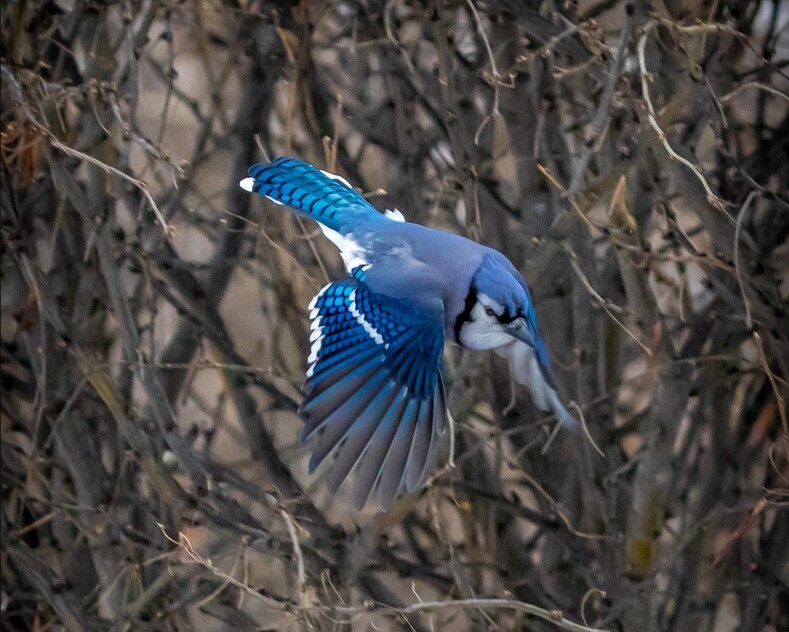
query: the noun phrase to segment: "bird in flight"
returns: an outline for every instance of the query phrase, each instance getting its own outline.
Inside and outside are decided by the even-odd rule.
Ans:
[[[302,441],[315,440],[309,467],[310,474],[327,458],[332,459],[327,481],[333,494],[355,469],[354,506],[359,509],[374,499],[381,510],[388,511],[397,495],[418,489],[448,451],[452,430],[442,369],[444,340],[475,350],[492,349],[507,358],[515,381],[528,387],[536,408],[553,412],[562,424],[573,428],[579,424],[559,398],[551,373],[548,352],[539,331],[536,315],[525,279],[505,256],[493,249],[449,232],[407,222],[398,210],[380,213],[343,179],[294,158],[281,157],[269,163],[254,164],[239,186],[315,219],[325,235],[337,246],[350,276],[327,284],[310,302],[311,347],[300,415],[304,423]]]

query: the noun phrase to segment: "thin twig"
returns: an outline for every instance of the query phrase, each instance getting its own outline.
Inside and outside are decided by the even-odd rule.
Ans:
[[[581,421],[581,425],[586,436],[589,441],[595,450],[601,457],[605,458],[605,454],[597,445],[589,432],[585,417],[580,406],[574,401],[569,403],[569,406],[573,408],[578,414]]]
[[[637,46],[637,54],[641,78],[642,92],[648,111],[647,116],[650,125],[657,134],[659,139],[672,159],[684,165],[694,173],[706,192],[710,204],[726,213],[727,217],[731,218],[726,211],[726,206],[723,200],[714,192],[701,172],[694,164],[680,155],[671,147],[666,135],[657,122],[657,116],[651,98],[649,90],[649,83],[651,76],[647,70],[645,59],[645,47],[649,33],[662,23],[658,21],[652,21],[645,26]]]
[[[299,602],[302,606],[305,605],[306,586],[307,586],[304,560],[297,530],[297,526],[293,518],[276,498],[271,494],[266,494],[266,501],[270,508],[277,512],[285,523],[290,537],[297,563],[297,574],[299,598]]]
[[[733,99],[739,93],[747,89],[756,89],[765,91],[784,100],[789,101],[789,95],[769,85],[756,81],[750,81],[739,86],[719,98],[720,103],[727,103]]]
[[[644,344],[638,338],[635,334],[628,329],[626,325],[613,314],[610,301],[603,298],[592,286],[578,264],[574,253],[567,248],[564,249],[568,254],[572,266],[577,276],[583,285],[614,322],[632,339],[636,342],[649,357],[653,357],[653,352]]]
[[[756,343],[759,354],[760,363],[761,367],[767,376],[771,385],[776,399],[779,415],[781,419],[784,432],[784,442],[788,458],[789,456],[789,420],[787,419],[786,404],[780,390],[776,379],[769,365],[764,349],[762,340],[758,332],[754,332],[753,337]]]
[[[548,168],[541,164],[537,164],[537,168],[541,174],[547,178],[551,184],[557,188],[562,196],[569,201],[570,205],[579,217],[589,226],[602,230],[606,228],[605,226],[596,222],[590,218],[583,212],[573,196],[567,190],[551,172]]]
[[[265,595],[258,591],[253,589],[216,567],[210,559],[206,559],[197,553],[188,537],[184,533],[179,532],[177,540],[169,536],[165,525],[157,523],[158,526],[165,538],[177,546],[182,550],[195,562],[210,571],[226,583],[231,585],[261,601],[264,605],[273,610],[281,611],[290,610],[290,605],[285,599],[275,599]]]
[[[744,216],[753,199],[758,195],[758,191],[751,191],[746,198],[737,216],[734,241],[734,256],[735,272],[745,308],[746,318],[746,325],[749,330],[753,327],[750,306],[746,293],[740,267],[739,247],[740,241],[740,233]]]
[[[596,143],[586,143],[568,189],[571,196],[579,191],[583,180],[583,176],[589,164],[594,146],[602,141],[604,131],[607,127],[610,114],[610,106],[621,71],[624,64],[625,54],[630,37],[632,21],[631,12],[626,12],[626,18],[621,30],[620,38],[599,105],[592,120],[589,135],[589,139],[596,139]]]
[[[366,611],[392,615],[408,615],[423,611],[443,610],[450,608],[491,610],[512,610],[530,615],[549,622],[562,629],[572,632],[609,632],[603,628],[594,628],[579,624],[567,619],[560,610],[549,610],[524,602],[511,599],[499,599],[471,598],[467,599],[423,602],[416,603],[400,608],[393,608],[378,606],[374,606],[370,609],[355,607],[338,607],[330,609],[335,611],[350,614],[355,614]]]
[[[565,617],[561,610],[548,610],[532,604],[512,599],[492,598],[473,598],[454,600],[419,602],[402,607],[395,607],[369,602],[361,606],[328,606],[320,604],[295,604],[284,599],[275,599],[251,588],[218,568],[211,560],[206,559],[196,552],[189,539],[185,534],[179,532],[177,540],[169,536],[164,525],[159,523],[159,527],[166,538],[181,549],[195,562],[205,568],[228,584],[230,584],[261,601],[265,606],[278,611],[300,611],[330,614],[358,615],[366,613],[393,616],[415,614],[424,611],[430,611],[454,608],[482,610],[512,610],[530,615],[549,622],[562,629],[571,632],[609,632],[603,628],[595,628],[573,622]]]
[[[173,234],[173,230],[167,223],[147,185],[144,181],[129,175],[89,155],[70,147],[59,140],[46,126],[39,122],[25,102],[21,86],[9,69],[2,65],[2,71],[7,77],[17,96],[17,103],[29,123],[48,140],[51,145],[70,156],[89,163],[112,175],[118,176],[138,188],[147,199],[166,236],[170,238]]]
[[[500,95],[500,88],[502,84],[501,77],[499,73],[491,46],[483,26],[482,21],[472,0],[465,0],[474,17],[478,33],[484,44],[487,53],[491,68],[491,78],[490,82],[494,90],[493,101],[491,108],[491,113],[484,118],[474,135],[474,142],[478,145],[480,135],[491,119],[495,120],[501,117],[499,109]]]

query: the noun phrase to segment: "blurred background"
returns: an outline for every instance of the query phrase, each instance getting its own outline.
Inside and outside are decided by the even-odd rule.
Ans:
[[[751,632],[789,630],[789,430],[785,405],[789,356],[789,8],[778,0],[589,0],[431,0],[175,1],[14,0],[2,10],[2,580],[0,615],[5,630],[587,630]],[[513,387],[502,359],[448,348],[444,359],[457,431],[455,463],[422,491],[397,503],[389,514],[354,513],[345,493],[330,498],[319,477],[308,477],[297,409],[309,347],[307,304],[324,282],[344,276],[340,258],[314,224],[237,187],[251,162],[293,155],[347,177],[378,209],[400,208],[408,220],[456,232],[501,250],[521,269],[530,285],[562,394],[583,416],[589,436],[573,436],[531,405],[524,389]]]

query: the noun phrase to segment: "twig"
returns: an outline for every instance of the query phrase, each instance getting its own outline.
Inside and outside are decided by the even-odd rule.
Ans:
[[[299,596],[299,603],[305,606],[306,584],[305,566],[296,524],[293,518],[272,493],[266,493],[266,501],[270,508],[280,515],[280,516],[285,523],[291,540],[295,557],[297,561],[297,573]]]
[[[565,250],[568,254],[572,266],[577,276],[583,285],[616,324],[626,332],[628,336],[636,342],[649,357],[653,357],[653,352],[644,344],[638,338],[634,333],[629,330],[625,324],[616,317],[610,307],[611,303],[600,295],[592,286],[578,264],[574,253],[566,247]]]
[[[172,237],[174,233],[174,229],[168,225],[145,182],[127,174],[89,155],[67,146],[61,142],[48,132],[44,132],[52,145],[69,155],[94,165],[111,174],[120,177],[135,186],[141,191],[148,201],[159,223],[162,227],[165,234],[168,238]]]
[[[718,99],[722,103],[728,103],[737,94],[747,89],[757,89],[765,91],[789,102],[789,95],[769,85],[756,81],[750,81],[735,88]]]
[[[231,576],[215,566],[211,560],[204,558],[196,552],[188,537],[183,533],[179,531],[177,540],[168,535],[165,525],[157,522],[157,525],[166,539],[174,544],[184,551],[195,562],[210,571],[226,583],[231,585],[261,601],[265,605],[271,609],[279,611],[283,611],[290,610],[290,605],[285,599],[276,599],[263,594],[259,591],[255,590]]]
[[[608,124],[610,106],[619,77],[623,66],[628,43],[630,38],[632,19],[631,11],[627,11],[624,25],[622,27],[619,41],[607,81],[599,104],[591,123],[590,139],[598,139],[598,144],[604,136],[603,132]],[[590,142],[585,144],[578,164],[569,187],[570,194],[576,194],[581,186],[583,177],[590,161],[594,145]]]
[[[734,256],[735,272],[745,308],[746,320],[746,325],[749,330],[753,327],[750,305],[745,292],[744,282],[741,274],[739,253],[740,233],[744,216],[753,199],[758,195],[758,191],[751,191],[746,198],[737,216],[734,241]]]
[[[551,172],[548,168],[541,164],[537,164],[537,168],[544,177],[553,185],[557,188],[562,196],[563,197],[568,200],[571,206],[578,216],[589,226],[602,230],[606,228],[605,226],[596,222],[590,218],[583,212],[573,196],[568,191]]]
[[[2,71],[7,77],[16,94],[17,103],[28,122],[47,139],[50,144],[68,155],[96,166],[108,173],[122,178],[139,189],[147,199],[166,236],[170,238],[173,234],[173,229],[169,226],[144,181],[129,175],[89,155],[65,145],[46,126],[39,122],[25,103],[21,87],[18,81],[6,66],[2,64]]]
[[[726,213],[727,217],[731,218],[726,210],[725,203],[712,189],[704,176],[694,164],[680,155],[671,147],[666,135],[657,122],[657,116],[651,98],[649,90],[649,83],[651,76],[647,70],[645,59],[645,46],[650,32],[663,22],[657,21],[652,21],[645,26],[638,42],[637,51],[643,96],[648,110],[648,121],[671,158],[684,165],[694,173],[702,185],[706,193],[710,204]]]
[[[582,599],[580,608],[581,610],[581,615],[585,625],[588,625],[585,614],[585,607],[588,600],[592,595],[596,593],[600,595],[604,600],[607,595],[605,591],[595,587],[592,587],[586,591]]]
[[[512,599],[492,598],[474,598],[440,601],[421,601],[399,608],[367,601],[363,606],[330,606],[319,604],[294,604],[284,599],[275,599],[251,588],[215,566],[211,560],[204,558],[196,552],[189,539],[185,534],[179,532],[177,540],[169,536],[164,525],[158,523],[159,528],[167,539],[184,551],[195,562],[205,568],[225,582],[254,597],[273,610],[282,611],[299,611],[332,614],[356,615],[366,613],[393,616],[415,614],[419,612],[454,608],[488,610],[513,610],[537,617],[570,632],[609,632],[603,628],[595,628],[579,624],[565,618],[561,610],[548,610],[532,604]]]
[[[523,477],[533,489],[537,491],[541,496],[547,500],[553,510],[567,529],[569,533],[577,537],[590,540],[610,540],[611,536],[604,534],[588,533],[580,531],[574,527],[570,519],[561,508],[559,504],[545,489],[537,480],[525,472],[520,472],[519,475]]]
[[[760,364],[767,376],[773,389],[784,431],[784,441],[787,452],[787,457],[789,457],[789,421],[787,418],[785,401],[778,386],[777,381],[770,367],[766,356],[761,338],[758,332],[754,332],[753,337],[756,343],[759,354]]]
[[[589,441],[595,450],[601,457],[605,458],[605,454],[597,445],[589,432],[587,424],[581,408],[575,401],[569,403],[570,407],[572,407],[578,414],[581,421],[581,425],[586,436]]]
[[[480,17],[472,0],[466,0],[466,3],[470,9],[474,17],[478,32],[485,46],[491,67],[491,84],[494,90],[493,101],[490,114],[485,116],[482,122],[474,134],[474,142],[478,145],[480,135],[491,119],[495,120],[501,117],[499,109],[500,96],[501,76],[498,71],[493,52]]]
[[[369,608],[349,607],[342,607],[330,608],[334,611],[350,614],[356,614],[362,612],[375,612],[380,614],[401,615],[408,615],[423,611],[441,610],[451,608],[494,610],[513,610],[537,617],[549,622],[562,629],[572,632],[609,632],[603,628],[594,628],[576,623],[565,618],[561,610],[549,610],[524,602],[511,599],[499,599],[472,598],[468,599],[422,602],[415,603],[401,608],[394,608],[382,606],[373,606]]]

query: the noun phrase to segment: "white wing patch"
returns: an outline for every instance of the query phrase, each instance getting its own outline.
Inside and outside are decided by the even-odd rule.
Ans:
[[[338,247],[345,266],[348,272],[352,272],[355,268],[365,265],[369,263],[366,258],[366,253],[362,247],[353,239],[353,234],[349,233],[342,235],[338,232],[319,223],[319,227],[327,238]]]
[[[366,319],[362,313],[357,310],[355,301],[356,291],[354,290],[349,296],[349,310],[351,314],[378,345],[385,344],[382,336]],[[386,344],[384,348],[388,348],[388,344]]]
[[[247,177],[239,182],[240,187],[245,190],[252,193],[255,181],[252,177]],[[268,195],[264,195],[265,198],[278,205],[282,206],[286,206],[284,203]]]
[[[320,316],[311,322],[311,328],[310,341],[312,342],[311,351],[307,361],[308,365],[307,376],[308,378],[312,376],[319,353],[322,345],[323,335]]]
[[[332,282],[325,284],[321,289],[311,300],[308,306],[308,309],[310,313],[310,320],[315,319],[318,313],[316,309],[317,302],[320,297],[329,289],[332,284]]]
[[[405,219],[402,213],[399,209],[395,209],[391,210],[384,210],[384,216],[394,221],[405,222]]]
[[[239,182],[240,187],[245,190],[252,193],[255,181],[252,177],[247,177]],[[266,195],[262,196],[274,203],[281,206],[286,206],[284,203],[270,196]]]
[[[328,283],[313,297],[308,307],[310,314],[311,325],[310,342],[312,343],[311,352],[308,358],[308,363],[307,378],[311,377],[314,371],[315,365],[322,345],[323,335],[321,323],[322,318],[319,314],[316,305],[318,300],[330,287],[333,283]]]
[[[322,347],[323,337],[322,317],[319,312],[316,306],[318,300],[330,287],[333,283],[330,283],[325,286],[314,296],[309,305],[311,323],[310,332],[311,351],[307,361],[308,363],[307,378],[312,377],[319,354]],[[363,328],[378,345],[384,345],[384,348],[389,348],[388,343],[384,344],[383,336],[367,321],[364,315],[358,311],[355,301],[356,291],[354,290],[348,297],[349,304],[348,307],[350,313]]]
[[[319,222],[319,226],[325,236],[337,246],[340,251],[341,256],[348,272],[352,272],[355,268],[369,264],[364,250],[353,238],[353,233],[348,233],[343,235]],[[324,175],[330,179],[337,181],[341,183],[350,189],[353,189],[349,182],[339,175],[334,174],[321,170]]]
[[[319,227],[327,238],[339,249],[346,268],[350,274],[358,266],[369,265],[365,251],[353,238],[353,233],[343,235],[319,222]],[[353,189],[347,180],[338,175],[321,170],[326,177],[341,183],[348,188]],[[404,221],[404,217],[400,211],[396,209],[384,211],[387,217],[395,221]],[[240,187],[252,193],[255,181],[251,176],[240,181]],[[269,196],[263,196],[281,206],[286,206],[281,202]]]

